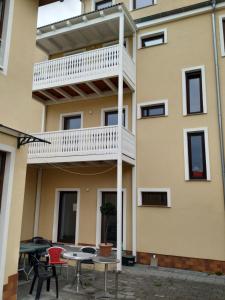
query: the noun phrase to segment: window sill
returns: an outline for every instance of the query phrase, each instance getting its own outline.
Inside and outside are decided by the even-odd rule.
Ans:
[[[138,207],[147,207],[160,208],[171,208],[171,206],[167,206],[157,205],[138,205]]]
[[[139,120],[144,119],[145,120],[146,119],[150,119],[159,118],[168,117],[168,115],[158,115],[156,116],[142,117],[139,118]]]
[[[205,115],[208,113],[206,112],[197,112],[199,113],[195,113],[183,114],[184,117],[194,116],[198,115],[196,116],[201,115]]]
[[[211,182],[211,179],[185,179],[186,182]]]
[[[143,47],[139,47],[138,50],[146,49],[151,48],[157,47],[160,46],[165,45],[168,43],[166,42],[162,43],[161,43],[154,45]]]

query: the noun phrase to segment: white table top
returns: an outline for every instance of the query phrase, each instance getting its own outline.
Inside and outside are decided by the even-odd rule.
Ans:
[[[96,254],[94,254],[83,252],[65,252],[63,255],[64,258],[74,260],[80,260],[80,261],[84,260],[88,260],[93,258],[96,257]]]
[[[93,260],[95,263],[104,264],[117,264],[121,261],[115,258],[109,257],[102,257],[98,256],[98,257],[93,258]]]

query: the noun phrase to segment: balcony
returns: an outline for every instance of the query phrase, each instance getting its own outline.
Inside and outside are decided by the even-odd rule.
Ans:
[[[118,149],[118,136],[119,126],[106,126],[106,127],[84,128],[86,129],[70,130],[58,131],[33,134],[38,137],[49,141],[51,144],[36,143],[30,144],[28,152],[28,163],[31,164],[56,163],[66,162],[93,161],[112,160],[117,159]],[[122,152],[124,159],[129,162],[135,160],[135,138],[133,134],[126,129],[122,127]]]
[[[57,102],[64,99],[73,98],[76,100],[84,98],[88,98],[114,94],[117,94],[118,82],[118,76],[120,68],[120,56],[119,45],[114,45],[112,46],[102,48],[81,53],[47,61],[35,64],[34,68],[33,87],[33,93],[34,97],[41,101],[46,103],[51,102]],[[123,63],[124,89],[134,89],[135,75],[135,64],[125,48],[123,48]]]

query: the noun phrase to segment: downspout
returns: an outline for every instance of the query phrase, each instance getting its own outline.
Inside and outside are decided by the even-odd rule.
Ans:
[[[224,142],[223,131],[222,112],[222,108],[221,91],[220,78],[220,74],[218,58],[218,53],[217,36],[216,15],[216,0],[212,0],[212,27],[213,39],[214,59],[215,74],[216,86],[216,91],[217,109],[217,113],[219,132],[220,153],[221,159],[222,178],[223,186],[223,191],[224,205],[225,203],[225,167]]]

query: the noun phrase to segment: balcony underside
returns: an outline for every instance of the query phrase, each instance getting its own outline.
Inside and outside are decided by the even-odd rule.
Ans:
[[[110,96],[118,94],[118,77],[111,77],[89,81],[79,83],[75,84],[69,84],[61,86],[53,87],[46,89],[42,89],[33,91],[33,98],[47,105],[65,102],[72,101],[76,101],[84,99],[90,99]],[[132,92],[132,89],[129,84],[125,79],[123,85],[124,93]]]

